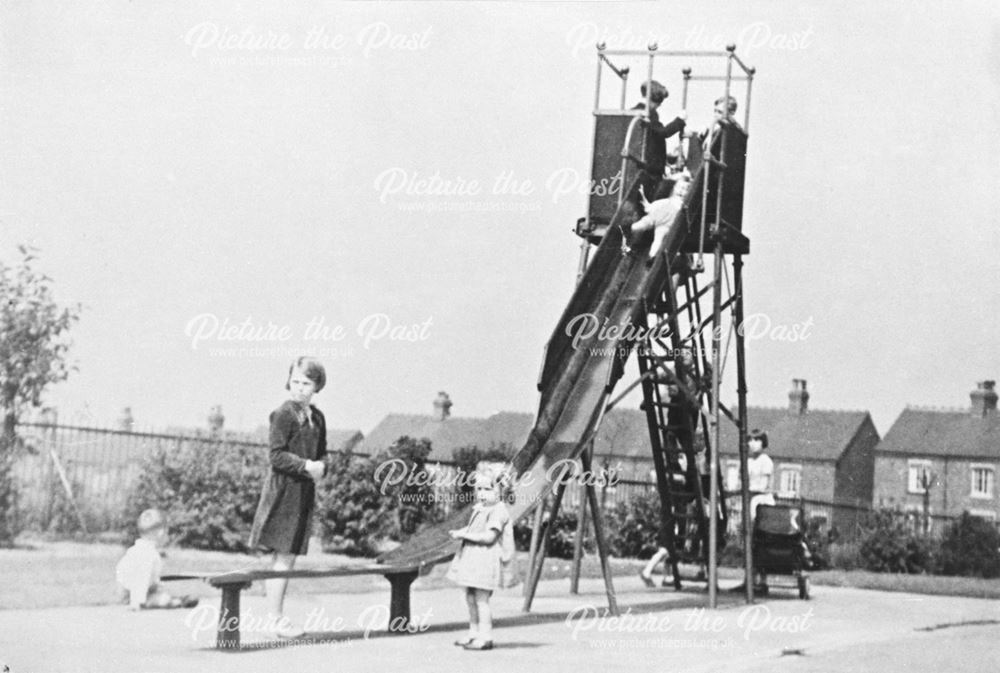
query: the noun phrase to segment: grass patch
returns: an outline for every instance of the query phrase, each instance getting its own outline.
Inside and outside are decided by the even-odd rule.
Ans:
[[[116,604],[120,599],[114,577],[114,565],[126,549],[120,544],[55,541],[39,536],[21,538],[17,548],[0,550],[0,594],[4,599],[0,608],[35,608]],[[859,570],[829,570],[810,573],[813,583],[818,585],[921,594],[1000,599],[1000,579],[988,579],[918,575],[882,574]],[[222,572],[242,567],[262,567],[268,565],[268,558],[232,553],[172,548],[168,550],[164,563],[165,573],[193,570]],[[319,593],[344,594],[385,590],[385,581],[380,575],[358,577],[325,578],[290,583],[290,593]],[[640,583],[636,573],[646,564],[643,560],[611,558],[610,565],[618,586],[635,588]],[[330,554],[319,554],[302,557],[296,567],[313,568],[363,563],[367,560]],[[191,593],[212,601],[217,600],[218,591],[200,581],[171,582],[168,589],[177,594]],[[559,580],[571,577],[572,561],[548,557],[542,573],[543,580]],[[417,591],[455,586],[444,577],[448,564],[441,564],[414,586]],[[601,578],[601,567],[597,555],[584,556],[581,572],[582,578]],[[742,569],[719,567],[719,577],[723,582],[742,580]],[[519,576],[524,577],[527,567],[527,553],[518,553]],[[653,574],[658,585],[664,569],[661,564]],[[684,575],[693,575],[697,567],[683,566]],[[262,583],[255,583],[250,593],[262,593]]]
[[[987,579],[967,577],[951,577],[947,576],[879,573],[861,570],[827,570],[810,573],[811,581],[817,585],[854,588],[883,591],[996,599],[1000,598],[1000,579]]]

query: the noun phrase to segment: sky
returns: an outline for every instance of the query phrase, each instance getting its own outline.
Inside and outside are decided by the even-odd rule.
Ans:
[[[999,378],[1000,230],[995,202],[1000,191],[1000,9],[992,2],[860,2],[849,12],[825,2],[456,3],[184,3],[2,3],[0,14],[0,260],[14,262],[18,243],[35,246],[60,302],[83,305],[70,353],[78,371],[46,395],[62,422],[109,425],[129,406],[139,429],[205,425],[210,407],[221,404],[229,429],[254,429],[282,401],[288,364],[297,353],[316,352],[328,368],[329,386],[315,398],[333,427],[369,430],[387,413],[429,413],[438,390],[450,393],[455,416],[485,416],[502,410],[535,412],[542,349],[572,292],[580,251],[572,226],[585,213],[598,40],[612,48],[717,49],[732,41],[742,59],[756,68],[750,117],[744,226],[752,247],[745,266],[746,310],[762,331],[747,342],[749,404],[784,407],[793,377],[808,380],[812,408],[870,410],[882,434],[907,404],[963,408],[976,381]],[[658,59],[656,76],[672,90],[664,111],[680,110],[680,68],[721,72],[704,59]],[[709,120],[716,83],[691,90],[688,119],[697,127]],[[777,338],[797,327],[808,336],[795,341]],[[639,99],[637,74],[626,92],[630,103]],[[722,401],[736,396],[731,376]]]

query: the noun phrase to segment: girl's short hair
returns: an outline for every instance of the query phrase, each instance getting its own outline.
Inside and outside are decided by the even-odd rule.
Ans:
[[[325,367],[314,357],[303,356],[296,359],[290,366],[285,386],[286,390],[290,390],[290,380],[293,373],[296,369],[301,370],[306,377],[314,383],[316,387],[315,392],[319,392],[325,387],[326,379]]]
[[[650,84],[649,91],[649,98],[652,103],[660,104],[669,96],[669,93],[665,86],[655,80],[641,83],[640,92],[641,96],[646,97],[647,95],[647,84]]]
[[[513,490],[513,476],[507,466],[500,468],[494,464],[480,464],[477,468],[474,474],[474,483],[482,481],[491,485],[497,491],[499,501],[510,501]]]
[[[728,101],[726,96],[722,96],[715,100],[713,104],[717,106],[728,102],[728,110],[731,115],[737,111],[737,101],[735,97],[731,96],[728,97]]]
[[[762,443],[762,448],[767,450],[768,446],[768,438],[767,433],[759,429],[754,428],[749,434],[748,437],[748,441],[753,440],[760,440]]]

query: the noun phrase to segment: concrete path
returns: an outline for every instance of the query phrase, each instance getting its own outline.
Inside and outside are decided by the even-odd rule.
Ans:
[[[542,582],[531,615],[522,613],[520,587],[494,596],[497,648],[490,652],[465,652],[451,643],[466,630],[464,601],[460,589],[422,588],[420,579],[413,587],[412,612],[421,634],[388,637],[382,633],[387,617],[388,588],[353,594],[291,594],[288,612],[308,624],[310,634],[301,642],[278,641],[260,632],[264,598],[252,594],[244,597],[243,651],[222,653],[214,650],[216,598],[191,611],[154,611],[131,613],[119,606],[0,610],[0,662],[9,665],[12,673],[56,671],[122,673],[137,671],[398,671],[440,673],[458,671],[551,672],[680,670],[686,673],[701,671],[817,671],[850,670],[891,672],[992,670],[1000,659],[1000,605],[996,601],[813,587],[813,601],[799,601],[795,592],[774,590],[766,602],[747,607],[736,594],[723,594],[719,610],[704,611],[705,594],[699,590],[644,589],[636,579],[616,578],[622,617],[602,617],[605,599],[601,580],[583,580],[579,596],[569,596],[567,580]]]

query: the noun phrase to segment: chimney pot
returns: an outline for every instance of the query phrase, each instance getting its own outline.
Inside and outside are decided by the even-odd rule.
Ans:
[[[448,394],[444,391],[440,391],[435,399],[433,403],[434,415],[435,420],[443,421],[450,416],[450,410],[452,403]]]
[[[121,430],[131,432],[134,426],[134,418],[132,412],[131,407],[124,407],[118,420],[118,428]]]
[[[801,415],[807,412],[808,406],[809,394],[807,390],[807,381],[804,379],[792,379],[792,389],[789,393],[789,412],[796,415]]]
[[[208,418],[208,425],[210,433],[217,434],[221,432],[223,428],[225,419],[220,405],[216,405],[211,408]]]
[[[995,380],[984,380],[977,383],[977,388],[970,393],[972,415],[978,417],[985,417],[986,415],[996,413],[997,409],[998,394],[995,390]]]

